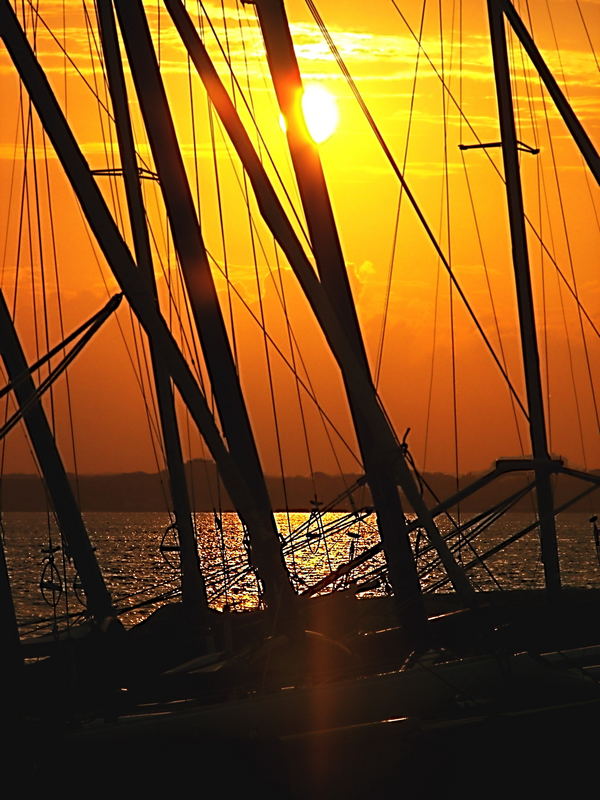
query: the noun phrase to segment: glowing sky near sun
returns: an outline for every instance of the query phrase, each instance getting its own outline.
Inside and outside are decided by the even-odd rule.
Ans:
[[[332,96],[333,106],[319,105],[313,118],[328,129],[320,148],[358,312],[383,403],[400,436],[410,427],[409,443],[422,469],[465,472],[485,468],[498,456],[527,452],[527,427],[422,229],[303,1],[286,3],[304,83]],[[499,150],[460,151],[457,144],[497,140],[499,134],[484,0],[442,3],[398,2],[404,21],[392,3],[324,0],[317,4],[336,44],[495,349],[523,396],[518,337]],[[241,168],[196,76],[192,74],[164,8],[152,1],[146,7],[223,308],[266,470],[279,472],[278,441],[284,442],[284,468],[288,474],[361,469],[337,370],[282,253],[277,252],[251,195],[247,197]],[[598,328],[600,305],[598,274],[600,197],[561,121],[519,47],[511,40],[519,139],[542,149],[539,157],[522,155],[542,371],[551,447],[577,465],[600,468],[600,439],[593,405],[600,401],[600,350],[597,336],[572,299],[573,289]],[[30,129],[11,62],[0,46],[0,90],[3,100],[0,151],[1,282],[9,298],[16,294],[17,324],[31,359],[47,348],[44,332],[33,335],[45,312],[40,270],[44,268],[50,345],[60,340],[59,310],[67,332],[99,309],[116,284],[91,241],[64,176],[37,123]],[[149,424],[140,384],[148,384],[144,355],[132,345],[134,326],[124,306],[73,365],[69,385],[78,468],[82,472],[150,470],[162,465],[153,410]],[[204,4],[221,45],[204,19],[204,40],[304,244],[301,213],[258,28],[251,7],[231,1]],[[111,121],[91,91],[107,102],[97,51],[93,4],[70,0],[41,0],[35,46],[92,169],[113,166],[117,151]],[[594,0],[531,0],[518,6],[591,138],[598,145],[598,68],[587,35],[599,53],[600,5]],[[194,363],[198,362],[175,261],[155,183],[144,182],[163,312]],[[65,382],[55,389],[57,434],[70,469],[74,464]],[[21,433],[14,433],[4,451],[7,472],[34,469]],[[38,245],[31,147],[35,146],[41,200],[50,184],[53,214],[41,211],[42,246]],[[97,179],[128,241],[124,196],[113,179]],[[151,169],[151,156],[134,100],[130,100],[140,155]],[[190,430],[186,455],[206,455],[199,438]],[[224,54],[231,60],[238,82],[233,89]],[[265,318],[269,335],[266,344],[258,323]],[[32,41],[34,15],[27,11],[27,27]],[[28,159],[24,160],[23,129],[27,130]],[[269,382],[276,388],[275,420]],[[294,381],[289,365],[295,365],[302,383]],[[19,235],[20,204],[26,222]],[[25,165],[29,191],[22,194]]]

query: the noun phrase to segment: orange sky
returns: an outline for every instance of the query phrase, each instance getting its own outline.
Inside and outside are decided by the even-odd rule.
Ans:
[[[453,472],[456,464],[452,377],[454,356],[459,472],[487,468],[496,457],[520,454],[518,428],[525,452],[529,451],[522,414],[516,423],[506,387],[456,293],[451,324],[449,281],[406,198],[402,199],[396,249],[392,255],[399,186],[303,2],[286,3],[304,80],[320,83],[336,96],[340,113],[340,129],[320,147],[348,269],[373,369],[378,371],[381,397],[400,437],[410,427],[409,443],[420,468]],[[309,462],[293,374],[271,343],[269,347],[284,468],[290,474],[319,470],[360,469],[337,370],[281,253],[278,270],[273,243],[251,199],[256,255],[254,263],[239,164],[217,124],[215,141],[226,247],[224,256],[206,97],[198,78],[192,77],[197,142],[194,149],[186,58],[163,9],[160,18],[160,57],[192,186],[199,184],[202,225],[226,319],[232,307],[239,368],[266,471],[279,472],[279,459],[262,335],[256,322],[263,310],[269,334],[289,363],[292,359],[281,299],[283,293],[294,336],[293,355],[304,385],[310,381],[323,411],[337,427],[333,430],[300,387],[310,453]],[[502,347],[515,388],[523,395],[503,185],[493,165],[501,168],[500,150],[460,152],[456,145],[475,141],[424,55],[420,55],[405,175],[496,351]],[[17,272],[17,325],[30,359],[45,351],[43,265],[50,344],[59,342],[58,296],[67,332],[99,309],[115,286],[108,268],[89,239],[74,197],[49,146],[46,152],[55,231],[56,272],[47,202],[43,139],[37,122],[34,129],[41,200],[42,259],[38,239],[31,151],[24,162],[18,83],[6,52],[0,48],[0,84],[3,102],[0,148],[2,288],[12,299]],[[549,98],[542,92],[519,47],[512,47],[520,140],[541,147],[540,156],[522,156],[527,215],[595,324],[599,324],[598,258],[600,198]],[[69,370],[76,466],[83,473],[155,469],[157,461],[140,382],[128,310],[123,306]],[[600,346],[591,325],[580,319],[573,299],[530,230],[531,259],[552,451],[581,467],[600,468],[600,442],[588,369],[600,404]],[[417,47],[391,2],[372,3],[320,1],[317,6],[400,166],[406,151]],[[462,50],[458,2],[442,2],[443,49],[440,45],[438,3],[426,3],[423,41],[425,51],[446,82],[481,141],[499,139],[484,0],[462,0]],[[76,65],[67,62],[42,25],[38,31],[38,52],[92,168],[105,167],[110,156],[111,123],[74,67],[105,97],[100,70],[92,64],[81,1],[40,0],[39,11]],[[577,6],[599,51],[600,4],[594,0],[530,0],[534,35],[593,141],[598,145],[598,71]],[[253,12],[227,0],[225,18],[232,63],[244,90],[248,82],[263,136],[299,208]],[[165,317],[176,319],[182,293],[171,250],[165,246],[164,215],[153,183],[144,183],[156,243],[156,261]],[[64,378],[53,392],[57,434],[68,468],[74,468]],[[21,432],[13,431],[6,442],[4,471],[31,471],[33,465]],[[120,187],[108,178],[98,178],[111,208],[125,208]],[[204,455],[202,445],[181,414],[188,455]],[[225,28],[219,3],[204,4],[225,47]],[[417,32],[422,2],[397,2]],[[132,102],[139,152],[152,164],[139,116]],[[211,32],[205,40],[222,76],[228,81],[225,64]],[[19,249],[19,219],[25,162],[29,188]],[[390,288],[382,361],[377,369],[388,283]],[[146,3],[153,30],[158,31],[157,3]],[[226,260],[233,289],[229,291],[221,271]],[[185,341],[192,339],[183,311]],[[467,176],[476,210],[474,217],[467,186]],[[41,332],[35,344],[34,317]]]

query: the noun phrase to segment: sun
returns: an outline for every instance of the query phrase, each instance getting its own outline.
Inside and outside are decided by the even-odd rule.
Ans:
[[[318,144],[328,139],[335,131],[338,125],[339,115],[336,101],[333,95],[321,86],[317,85],[307,85],[304,90],[302,98],[302,109],[307,128],[312,139]]]

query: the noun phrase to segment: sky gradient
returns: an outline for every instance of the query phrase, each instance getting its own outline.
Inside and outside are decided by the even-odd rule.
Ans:
[[[324,85],[338,100],[340,128],[320,149],[367,350],[383,404],[400,438],[410,427],[409,445],[421,470],[465,473],[486,468],[498,457],[528,453],[527,426],[508,389],[383,154],[304,2],[286,3],[304,82]],[[485,2],[474,0],[423,4],[419,1],[365,3],[320,1],[318,9],[482,326],[521,398],[524,394],[500,149],[459,151],[458,145],[499,140]],[[283,255],[276,250],[251,194],[246,195],[242,170],[165,12],[155,1],[146,5],[213,272],[266,472],[360,471],[355,442],[337,369]],[[520,46],[510,37],[518,138],[541,152],[521,159],[550,448],[574,465],[600,469],[600,440],[597,413],[600,398],[598,189]],[[16,303],[16,324],[31,361],[49,347],[100,308],[117,287],[87,230],[73,194],[23,95],[7,52],[0,47],[0,89],[4,108],[0,136],[1,283],[8,301]],[[75,363],[45,402],[68,467],[86,473],[151,470],[163,465],[143,346],[124,303]],[[92,169],[113,167],[118,156],[101,68],[93,3],[43,0],[26,6],[26,26],[43,65]],[[233,83],[223,54],[227,53],[237,79],[235,101],[287,210],[301,213],[254,11],[229,0],[223,8],[216,2],[200,5],[187,2],[228,90]],[[598,146],[598,64],[600,4],[594,0],[532,0],[517,7],[594,143]],[[162,308],[184,350],[207,379],[194,340],[156,183],[144,182]],[[2,454],[6,473],[35,469],[22,432],[12,431]],[[127,241],[131,240],[119,179],[97,179]],[[140,159],[152,170],[151,156],[130,82],[130,104]],[[186,456],[207,454],[181,409]],[[269,338],[265,340],[258,323],[264,318]],[[244,100],[258,123],[260,140]]]

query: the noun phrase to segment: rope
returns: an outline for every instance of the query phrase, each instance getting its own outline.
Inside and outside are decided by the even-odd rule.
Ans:
[[[483,143],[448,86],[442,79],[440,74],[430,57],[418,39],[410,24],[394,0],[390,0],[413,38],[418,44],[435,75],[442,83],[450,99],[464,121],[477,143],[481,146]],[[525,220],[532,233],[540,243],[548,257],[551,261],[559,277],[563,282],[579,307],[584,317],[596,335],[600,338],[600,331],[587,311],[580,301],[552,254],[548,249],[529,217],[525,213]],[[505,179],[485,147],[483,151],[490,165],[504,184]]]
[[[597,69],[600,73],[600,66],[588,28],[581,7],[579,0],[575,0],[579,15],[593,56]]]
[[[573,289],[578,300],[578,291],[573,259],[572,250],[568,229],[563,198],[558,175],[553,139],[550,135],[549,126],[545,96],[541,87],[541,77],[540,80],[540,88],[543,99],[544,114],[548,131],[548,136],[558,195],[562,222],[571,274]],[[600,418],[591,367],[589,352],[583,324],[582,314],[578,303],[577,307],[579,324],[590,388],[598,431],[600,432]],[[552,14],[547,0],[546,5],[553,35],[555,45],[559,60],[559,64],[564,82],[565,77]],[[568,99],[568,90],[565,86],[565,92]],[[576,410],[579,416],[579,405]],[[575,396],[578,394],[574,388]]]
[[[400,216],[404,187],[400,186],[394,227],[393,238],[384,305],[382,325],[377,351],[374,382],[377,389],[379,383],[381,372],[391,293],[394,263],[399,227]],[[402,173],[406,172],[410,139],[412,128],[416,88],[420,56],[420,52],[418,48],[413,78],[408,119],[407,133],[402,164]],[[426,0],[423,0],[419,32],[419,42],[422,37],[425,16]]]
[[[445,254],[427,221],[384,139],[382,134],[364,101],[338,50],[329,33],[312,0],[304,0],[310,10],[358,103],[391,166],[393,171],[400,182],[419,220],[435,250],[445,267],[452,283],[458,292],[484,343],[514,396],[526,419],[529,419],[528,414],[508,375],[504,369],[497,355],[456,277]]]

